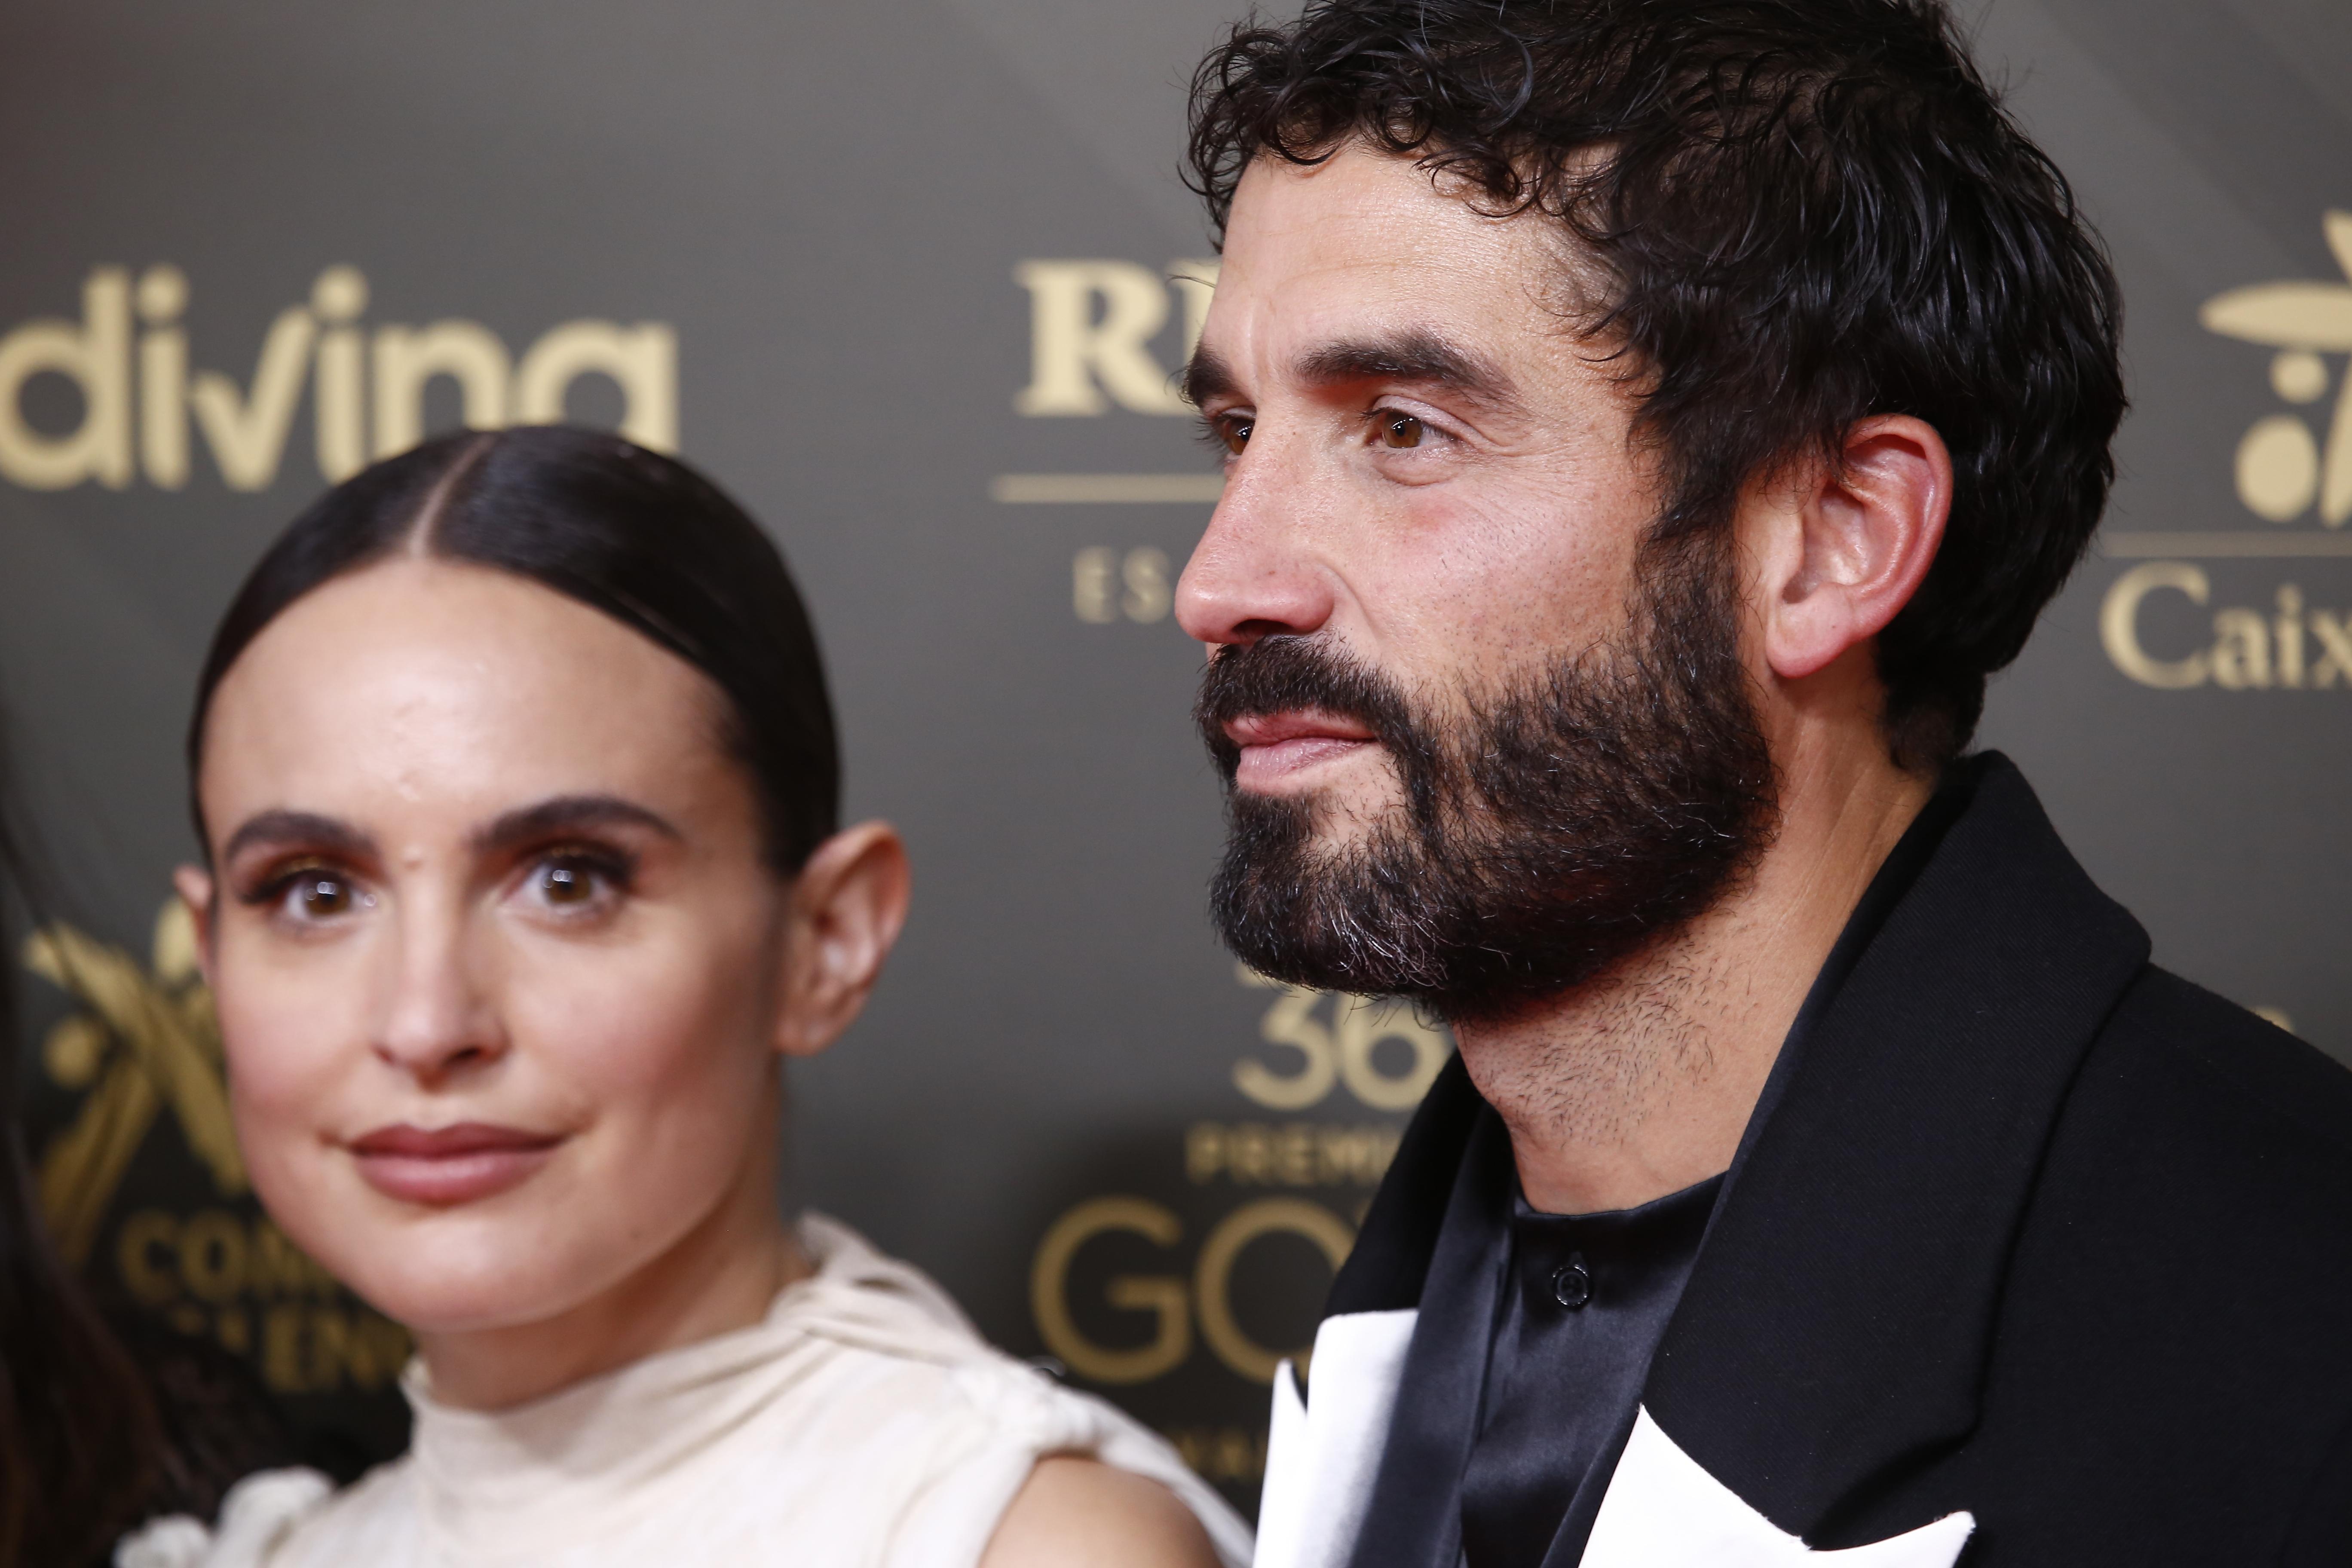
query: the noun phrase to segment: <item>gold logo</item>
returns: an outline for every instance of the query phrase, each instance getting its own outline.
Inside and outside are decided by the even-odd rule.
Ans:
[[[175,899],[158,915],[148,965],[65,924],[43,928],[25,946],[26,964],[72,995],[79,1007],[51,1028],[43,1043],[44,1064],[54,1083],[83,1095],[74,1119],[47,1144],[37,1172],[39,1198],[60,1250],[77,1268],[88,1265],[137,1159],[169,1110],[190,1156],[210,1176],[212,1203],[186,1210],[184,1191],[168,1206],[136,1206],[113,1227],[110,1252],[116,1281],[133,1301],[186,1332],[206,1335],[254,1363],[267,1386],[282,1394],[314,1394],[383,1388],[410,1352],[406,1331],[353,1300],[255,1207],[228,1109],[223,1048],[212,999],[197,970],[194,923]]]
[[[241,1197],[249,1185],[231,1123],[225,1089],[222,1050],[211,998],[197,973],[194,926],[184,906],[175,899],[165,905],[155,924],[150,968],[143,971],[130,955],[64,925],[51,925],[27,939],[26,966],[73,995],[82,1008],[53,1026],[43,1045],[45,1066],[60,1088],[89,1090],[75,1119],[45,1150],[38,1172],[39,1197],[59,1247],[72,1265],[83,1263],[130,1163],[165,1105],[173,1110],[191,1152],[209,1171],[219,1196]]]
[[[2198,560],[2352,557],[2352,537],[2304,527],[2291,531],[2233,530],[2171,533],[2107,532],[2103,544],[2108,556],[2141,559],[2108,585],[2098,617],[2100,642],[2112,666],[2138,685],[2163,690],[2352,690],[2352,611],[2314,605],[2298,581],[2276,581],[2262,604],[2216,604],[2216,579]],[[2236,495],[2250,512],[2273,524],[2297,524],[2315,512],[2323,530],[2339,530],[2352,515],[2352,375],[2322,356],[2352,353],[2352,213],[2329,211],[2323,217],[2324,235],[2346,278],[2340,281],[2278,280],[2229,290],[2204,302],[2200,323],[2218,335],[2273,349],[2268,378],[2273,394],[2291,405],[2318,405],[2341,376],[2324,443],[2305,414],[2274,411],[2257,419],[2238,441],[2232,468]]]
[[[1017,413],[1034,417],[1100,416],[1114,407],[1146,415],[1183,416],[1192,408],[1175,386],[1173,374],[1152,347],[1180,306],[1181,320],[1174,352],[1178,363],[1189,358],[1208,310],[1219,264],[1213,259],[1178,260],[1159,275],[1138,263],[1115,259],[1030,259],[1015,267],[1013,279],[1031,296],[1031,380],[1013,401]]]
[[[283,308],[265,332],[247,383],[221,371],[192,369],[184,317],[192,289],[180,268],[159,263],[133,281],[123,267],[98,266],[84,282],[80,320],[40,319],[0,335],[0,477],[33,489],[66,489],[90,481],[122,489],[139,471],[156,488],[180,489],[190,479],[192,435],[201,436],[228,489],[261,491],[275,482],[306,384],[310,392],[318,471],[331,484],[423,438],[426,387],[437,377],[457,388],[468,427],[562,422],[572,384],[592,374],[611,381],[625,399],[621,432],[655,451],[677,449],[677,335],[667,323],[579,320],[556,325],[517,356],[483,323],[452,318],[421,327],[364,324],[370,284],[357,267],[335,265],[319,274],[306,300]],[[80,424],[63,433],[37,428],[23,406],[27,385],[44,376],[73,383],[81,396]]]
[[[2329,390],[2330,372],[2322,353],[2352,353],[2352,213],[2328,211],[2322,225],[2330,250],[2347,275],[2344,281],[2275,281],[2231,290],[2207,300],[2200,312],[2200,324],[2219,335],[2276,349],[2269,372],[2273,391],[2291,405],[2316,405]],[[2236,450],[2235,475],[2238,496],[2250,510],[2273,523],[2295,521],[2317,501],[2320,521],[2334,529],[2352,517],[2352,377],[2347,377],[2336,400],[2324,447],[2304,416],[2284,413],[2266,416],[2248,429]]]

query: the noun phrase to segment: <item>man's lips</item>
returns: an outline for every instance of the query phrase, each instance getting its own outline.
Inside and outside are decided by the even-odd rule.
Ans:
[[[1255,714],[1227,721],[1223,729],[1239,751],[1234,780],[1238,788],[1265,791],[1306,770],[1352,754],[1377,744],[1375,733],[1361,722],[1316,710],[1293,710],[1267,714]]]
[[[466,1122],[430,1130],[402,1124],[377,1129],[348,1144],[364,1179],[386,1195],[410,1203],[443,1206],[472,1202],[519,1184],[542,1166],[564,1136],[484,1123]]]

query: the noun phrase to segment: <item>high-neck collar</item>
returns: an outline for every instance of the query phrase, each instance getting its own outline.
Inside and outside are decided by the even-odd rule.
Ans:
[[[801,1221],[800,1237],[815,1271],[782,1289],[761,1322],[659,1353],[518,1406],[489,1412],[457,1408],[435,1399],[423,1364],[413,1361],[402,1382],[416,1418],[411,1454],[424,1510],[436,1531],[489,1551],[522,1550],[594,1537],[605,1522],[602,1510],[639,1515],[655,1497],[693,1484],[694,1459],[815,1373],[845,1342],[922,1360],[950,1362],[969,1354],[977,1336],[951,1302],[916,1270],[884,1257],[846,1228],[813,1214]]]

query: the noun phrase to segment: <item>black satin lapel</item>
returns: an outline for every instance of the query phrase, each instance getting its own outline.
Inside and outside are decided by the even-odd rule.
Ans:
[[[1976,792],[1788,1061],[1778,1104],[1753,1131],[1654,1363],[1643,1400],[1667,1434],[1711,1473],[1785,1530],[1811,1537],[1881,1481],[1962,1438],[1977,1420],[1977,1393],[2011,1242],[2053,1123],[2088,1043],[2148,957],[2146,932],[2092,884],[2057,838],[2025,781],[2004,758],[1979,758]]]
[[[1472,1131],[1485,1106],[1457,1054],[1445,1064],[1416,1111],[1376,1193],[1353,1249],[1335,1279],[1324,1315],[1413,1308],[1417,1305]]]
[[[1446,1286],[1425,1292],[1405,1362],[1406,1384],[1392,1416],[1369,1510],[1349,1561],[1350,1568],[1453,1568],[1461,1556],[1460,1486],[1469,1453],[1481,1425],[1487,1359],[1507,1248],[1502,1238],[1516,1176],[1507,1133],[1497,1117],[1481,1100],[1442,1213],[1442,1230],[1424,1274]]]
[[[1589,1484],[1580,1488],[1542,1561],[1541,1568],[1579,1568],[1602,1502],[1638,1417],[1639,1405],[1624,1413],[1617,1433],[1597,1458],[1594,1474],[1602,1479],[1600,1484]]]

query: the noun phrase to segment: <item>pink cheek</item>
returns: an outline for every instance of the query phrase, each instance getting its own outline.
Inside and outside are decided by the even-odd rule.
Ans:
[[[300,1105],[309,1096],[323,1065],[315,1045],[275,1015],[256,1019],[224,1007],[221,1019],[224,1047],[232,1094],[241,1111],[275,1118]]]
[[[528,1052],[559,1077],[593,1093],[643,1099],[691,1098],[716,1079],[732,1079],[720,1062],[742,1049],[747,1021],[730,1001],[745,994],[747,975],[731,966],[701,968],[668,952],[653,963],[608,963],[594,972],[518,975],[504,1002],[513,1047]]]
[[[709,1073],[714,1055],[722,1050],[708,1012],[685,999],[641,994],[598,1008],[567,1007],[547,1016],[537,1028],[518,1019],[516,1045],[525,1047],[557,1076],[600,1095],[640,1100],[667,1099],[687,1092]]]

